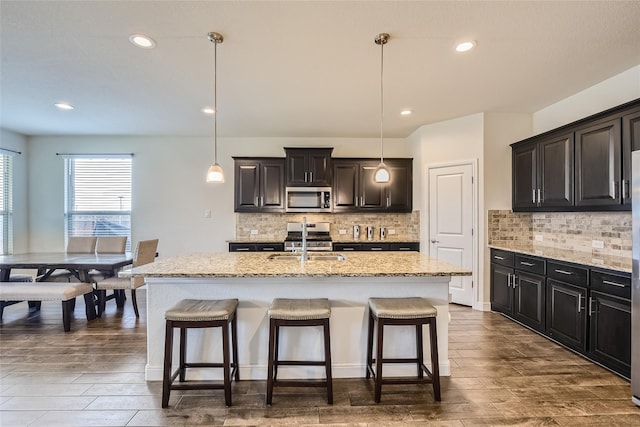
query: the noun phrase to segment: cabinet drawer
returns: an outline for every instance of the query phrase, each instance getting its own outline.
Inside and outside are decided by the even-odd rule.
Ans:
[[[612,272],[595,270],[592,270],[590,280],[591,288],[607,294],[629,299],[631,298],[631,279],[629,275],[620,274],[616,274]]]
[[[410,242],[406,243],[389,243],[387,248],[391,251],[419,251],[419,243],[415,242]]]
[[[505,251],[496,249],[491,249],[491,262],[494,263],[506,266],[514,266],[514,254],[510,252]]]
[[[365,243],[361,244],[361,250],[364,251],[388,251],[389,249],[389,244],[385,243]]]
[[[252,252],[256,251],[256,245],[252,243],[229,243],[229,252]]]
[[[333,251],[361,251],[361,244],[357,243],[333,243]]]
[[[522,270],[542,275],[546,274],[545,273],[546,263],[544,259],[537,258],[520,255],[515,255],[515,269]]]
[[[284,251],[284,243],[260,243],[256,244],[256,250],[259,251],[275,251],[280,252]]]
[[[572,265],[549,261],[547,263],[547,277],[555,279],[564,282],[584,286],[588,286],[588,269]]]

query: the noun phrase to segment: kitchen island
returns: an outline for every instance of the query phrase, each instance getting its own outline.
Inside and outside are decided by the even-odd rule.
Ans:
[[[195,253],[164,259],[132,269],[130,275],[144,277],[147,284],[147,363],[144,374],[149,381],[162,380],[164,333],[164,312],[181,299],[211,299],[238,298],[238,328],[240,377],[244,379],[265,379],[267,366],[268,324],[267,310],[273,298],[329,298],[332,307],[331,330],[333,374],[336,378],[362,377],[365,373],[366,359],[367,301],[369,297],[395,297],[418,296],[431,299],[438,310],[438,349],[441,375],[450,375],[448,352],[448,287],[451,276],[467,275],[471,272],[417,253],[394,252],[370,253],[348,253],[345,260],[309,260],[303,263],[294,259],[272,259],[279,254],[251,253]],[[322,358],[322,329],[311,331],[307,328],[284,328],[281,337],[281,358]],[[219,331],[205,330],[189,330],[188,360],[193,362],[218,358],[221,353]],[[412,327],[395,327],[385,337],[385,356],[410,357],[415,355],[415,342]],[[290,375],[312,377],[324,374],[315,367],[282,367],[280,375],[283,379]],[[385,372],[391,374],[406,373],[407,366],[390,366]],[[195,372],[198,378],[218,378],[214,372]],[[429,354],[427,340],[425,340],[425,354]]]

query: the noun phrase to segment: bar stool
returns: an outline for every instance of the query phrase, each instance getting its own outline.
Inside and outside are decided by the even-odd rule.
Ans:
[[[163,382],[162,408],[167,408],[171,390],[197,390],[224,389],[226,406],[231,406],[232,402],[231,393],[231,380],[239,381],[238,362],[237,326],[236,309],[238,305],[238,299],[212,300],[200,300],[186,299],[180,301],[165,313],[166,327]],[[222,330],[223,363],[190,363],[186,361],[187,328],[214,328],[219,326]],[[214,384],[202,381],[185,381],[187,368],[223,368],[224,378],[222,384]],[[180,357],[178,369],[171,375],[173,348],[173,328],[180,328]],[[232,340],[233,359],[230,363],[229,331],[231,332]],[[173,384],[174,380],[179,376],[180,384]]]
[[[415,297],[407,298],[369,298],[369,316],[367,355],[367,366],[366,379],[373,377],[375,385],[375,402],[380,403],[382,384],[409,384],[432,383],[436,402],[441,400],[437,341],[436,320],[437,310],[427,299]],[[415,325],[417,354],[415,358],[394,358],[384,359],[383,354],[383,342],[384,328],[388,325]],[[382,372],[383,363],[415,363],[417,367],[417,377],[400,377],[383,379]],[[430,332],[431,363],[432,367],[431,371],[424,365],[422,325],[428,324]],[[374,327],[377,320],[377,341],[376,356],[373,359],[373,345]],[[375,362],[376,370],[372,369]]]
[[[327,387],[327,400],[329,404],[333,403],[330,338],[330,328],[329,321],[331,312],[329,300],[325,298],[315,299],[273,299],[273,301],[267,313],[270,320],[269,333],[269,345],[267,389],[266,403],[271,406],[274,386],[280,386]],[[302,327],[305,326],[323,326],[324,338],[324,361],[317,361],[279,360],[278,356],[280,327]],[[298,366],[325,366],[326,380],[277,380],[277,370],[279,365]]]

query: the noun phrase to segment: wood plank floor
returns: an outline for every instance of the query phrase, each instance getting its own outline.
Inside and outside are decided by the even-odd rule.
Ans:
[[[631,403],[628,382],[495,313],[485,313],[451,305],[450,346],[452,376],[443,378],[442,403],[434,403],[430,386],[388,386],[383,388],[382,403],[374,405],[371,385],[362,379],[335,380],[334,406],[327,405],[322,389],[277,389],[272,407],[265,407],[265,381],[242,381],[233,385],[233,407],[225,409],[222,391],[172,392],[170,409],[160,409],[160,383],[144,381],[144,368],[146,357],[145,302],[143,290],[140,297],[142,320],[136,321],[129,300],[124,310],[119,310],[109,301],[105,317],[89,323],[84,318],[84,307],[79,299],[71,334],[62,332],[60,303],[44,302],[42,312],[28,315],[26,302],[6,308],[0,331],[0,426],[181,426],[194,425],[229,426],[268,425],[343,426],[587,426],[640,426],[640,410]]]

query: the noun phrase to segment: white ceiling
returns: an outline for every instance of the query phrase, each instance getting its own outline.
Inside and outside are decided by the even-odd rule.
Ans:
[[[28,135],[80,134],[129,135],[212,135],[214,121],[199,110],[213,101],[213,44],[206,39],[209,31],[221,32],[226,39],[218,48],[218,132],[219,136],[340,137],[379,137],[379,85],[380,47],[373,42],[379,32],[389,32],[392,38],[385,47],[385,137],[405,137],[421,125],[480,112],[533,112],[628,69],[640,63],[640,1],[513,1],[509,2],[459,1],[56,1],[0,1],[1,50],[1,127]],[[158,47],[150,51],[129,44],[128,35],[141,32],[155,38]],[[478,48],[468,54],[456,54],[453,49],[457,41],[469,38],[477,40]],[[72,111],[58,111],[52,104],[65,100],[77,108]],[[413,116],[399,117],[401,108],[412,108]]]

